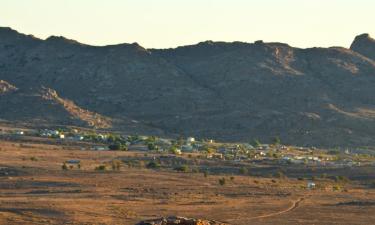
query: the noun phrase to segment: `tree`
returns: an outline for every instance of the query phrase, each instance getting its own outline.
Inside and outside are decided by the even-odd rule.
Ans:
[[[277,135],[275,138],[274,136],[273,143],[276,145],[280,145],[281,144],[281,140]]]
[[[260,141],[258,139],[254,139],[252,143],[253,146],[256,147],[260,147],[261,145]]]
[[[188,172],[189,171],[189,167],[187,165],[184,165],[180,166],[173,169],[180,172]]]
[[[154,161],[150,161],[146,166],[147,168],[152,169],[156,169],[161,167],[162,166],[158,163]]]
[[[125,151],[127,150],[127,146],[123,144],[120,142],[116,142],[114,143],[110,145],[109,144],[109,149],[112,150],[116,151],[118,150]]]
[[[223,177],[224,178],[219,179],[219,183],[221,186],[225,185],[226,181],[227,180]]]
[[[248,174],[248,169],[246,167],[242,167],[239,169],[239,173],[243,175]]]

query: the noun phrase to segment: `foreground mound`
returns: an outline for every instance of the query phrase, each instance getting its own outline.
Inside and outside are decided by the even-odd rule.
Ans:
[[[151,220],[143,221],[137,224],[138,225],[229,225],[220,222],[214,221],[209,221],[205,220],[188,218],[180,217],[169,217],[167,218],[162,218]]]

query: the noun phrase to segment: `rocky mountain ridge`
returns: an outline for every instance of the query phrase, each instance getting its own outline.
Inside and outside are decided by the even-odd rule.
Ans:
[[[43,86],[57,91],[62,99],[73,102],[76,106],[98,114],[111,121],[110,125],[121,131],[154,134],[194,136],[218,139],[225,141],[248,141],[255,138],[268,142],[278,135],[285,143],[302,145],[329,146],[351,146],[374,145],[372,137],[375,133],[375,109],[374,88],[375,81],[374,40],[368,35],[361,35],[356,38],[350,49],[340,47],[300,49],[281,43],[266,43],[259,41],[252,43],[235,42],[231,43],[206,41],[195,45],[181,47],[174,49],[145,49],[136,43],[105,46],[91,46],[61,37],[51,37],[45,40],[22,34],[9,28],[0,28],[0,79],[22,90],[37,89]],[[22,119],[23,110],[19,109],[12,117],[5,117],[0,113],[0,119],[15,120]],[[0,108],[9,107],[2,102]],[[0,97],[4,101],[6,95]]]

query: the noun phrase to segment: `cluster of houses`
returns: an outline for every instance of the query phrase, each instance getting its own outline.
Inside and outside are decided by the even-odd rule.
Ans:
[[[266,144],[258,144],[254,146],[248,143],[234,144],[224,144],[216,143],[212,140],[199,141],[192,137],[177,140],[144,136],[131,136],[125,137],[117,135],[114,140],[114,135],[108,134],[93,133],[87,134],[74,129],[68,131],[64,131],[57,129],[44,129],[36,132],[35,135],[43,137],[74,141],[90,141],[96,144],[90,148],[90,150],[103,151],[111,150],[110,145],[116,142],[120,142],[130,150],[137,151],[152,151],[173,153],[177,155],[184,153],[203,153],[209,159],[241,161],[272,161],[273,163],[311,165],[344,167],[361,166],[360,162],[355,161],[349,157],[341,159],[340,160],[329,154],[324,154],[317,156],[313,154],[317,148],[295,147],[290,147],[279,144],[272,145]],[[26,135],[25,131],[21,130],[17,130],[12,134],[21,135]],[[344,153],[350,156],[353,153],[347,150]],[[292,149],[295,151],[290,151]]]

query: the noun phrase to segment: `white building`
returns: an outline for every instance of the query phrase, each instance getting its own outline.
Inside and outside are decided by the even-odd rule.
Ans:
[[[194,137],[188,137],[186,141],[188,143],[192,143],[196,141]]]
[[[314,182],[309,181],[307,184],[307,188],[310,189],[315,189],[316,185]]]

